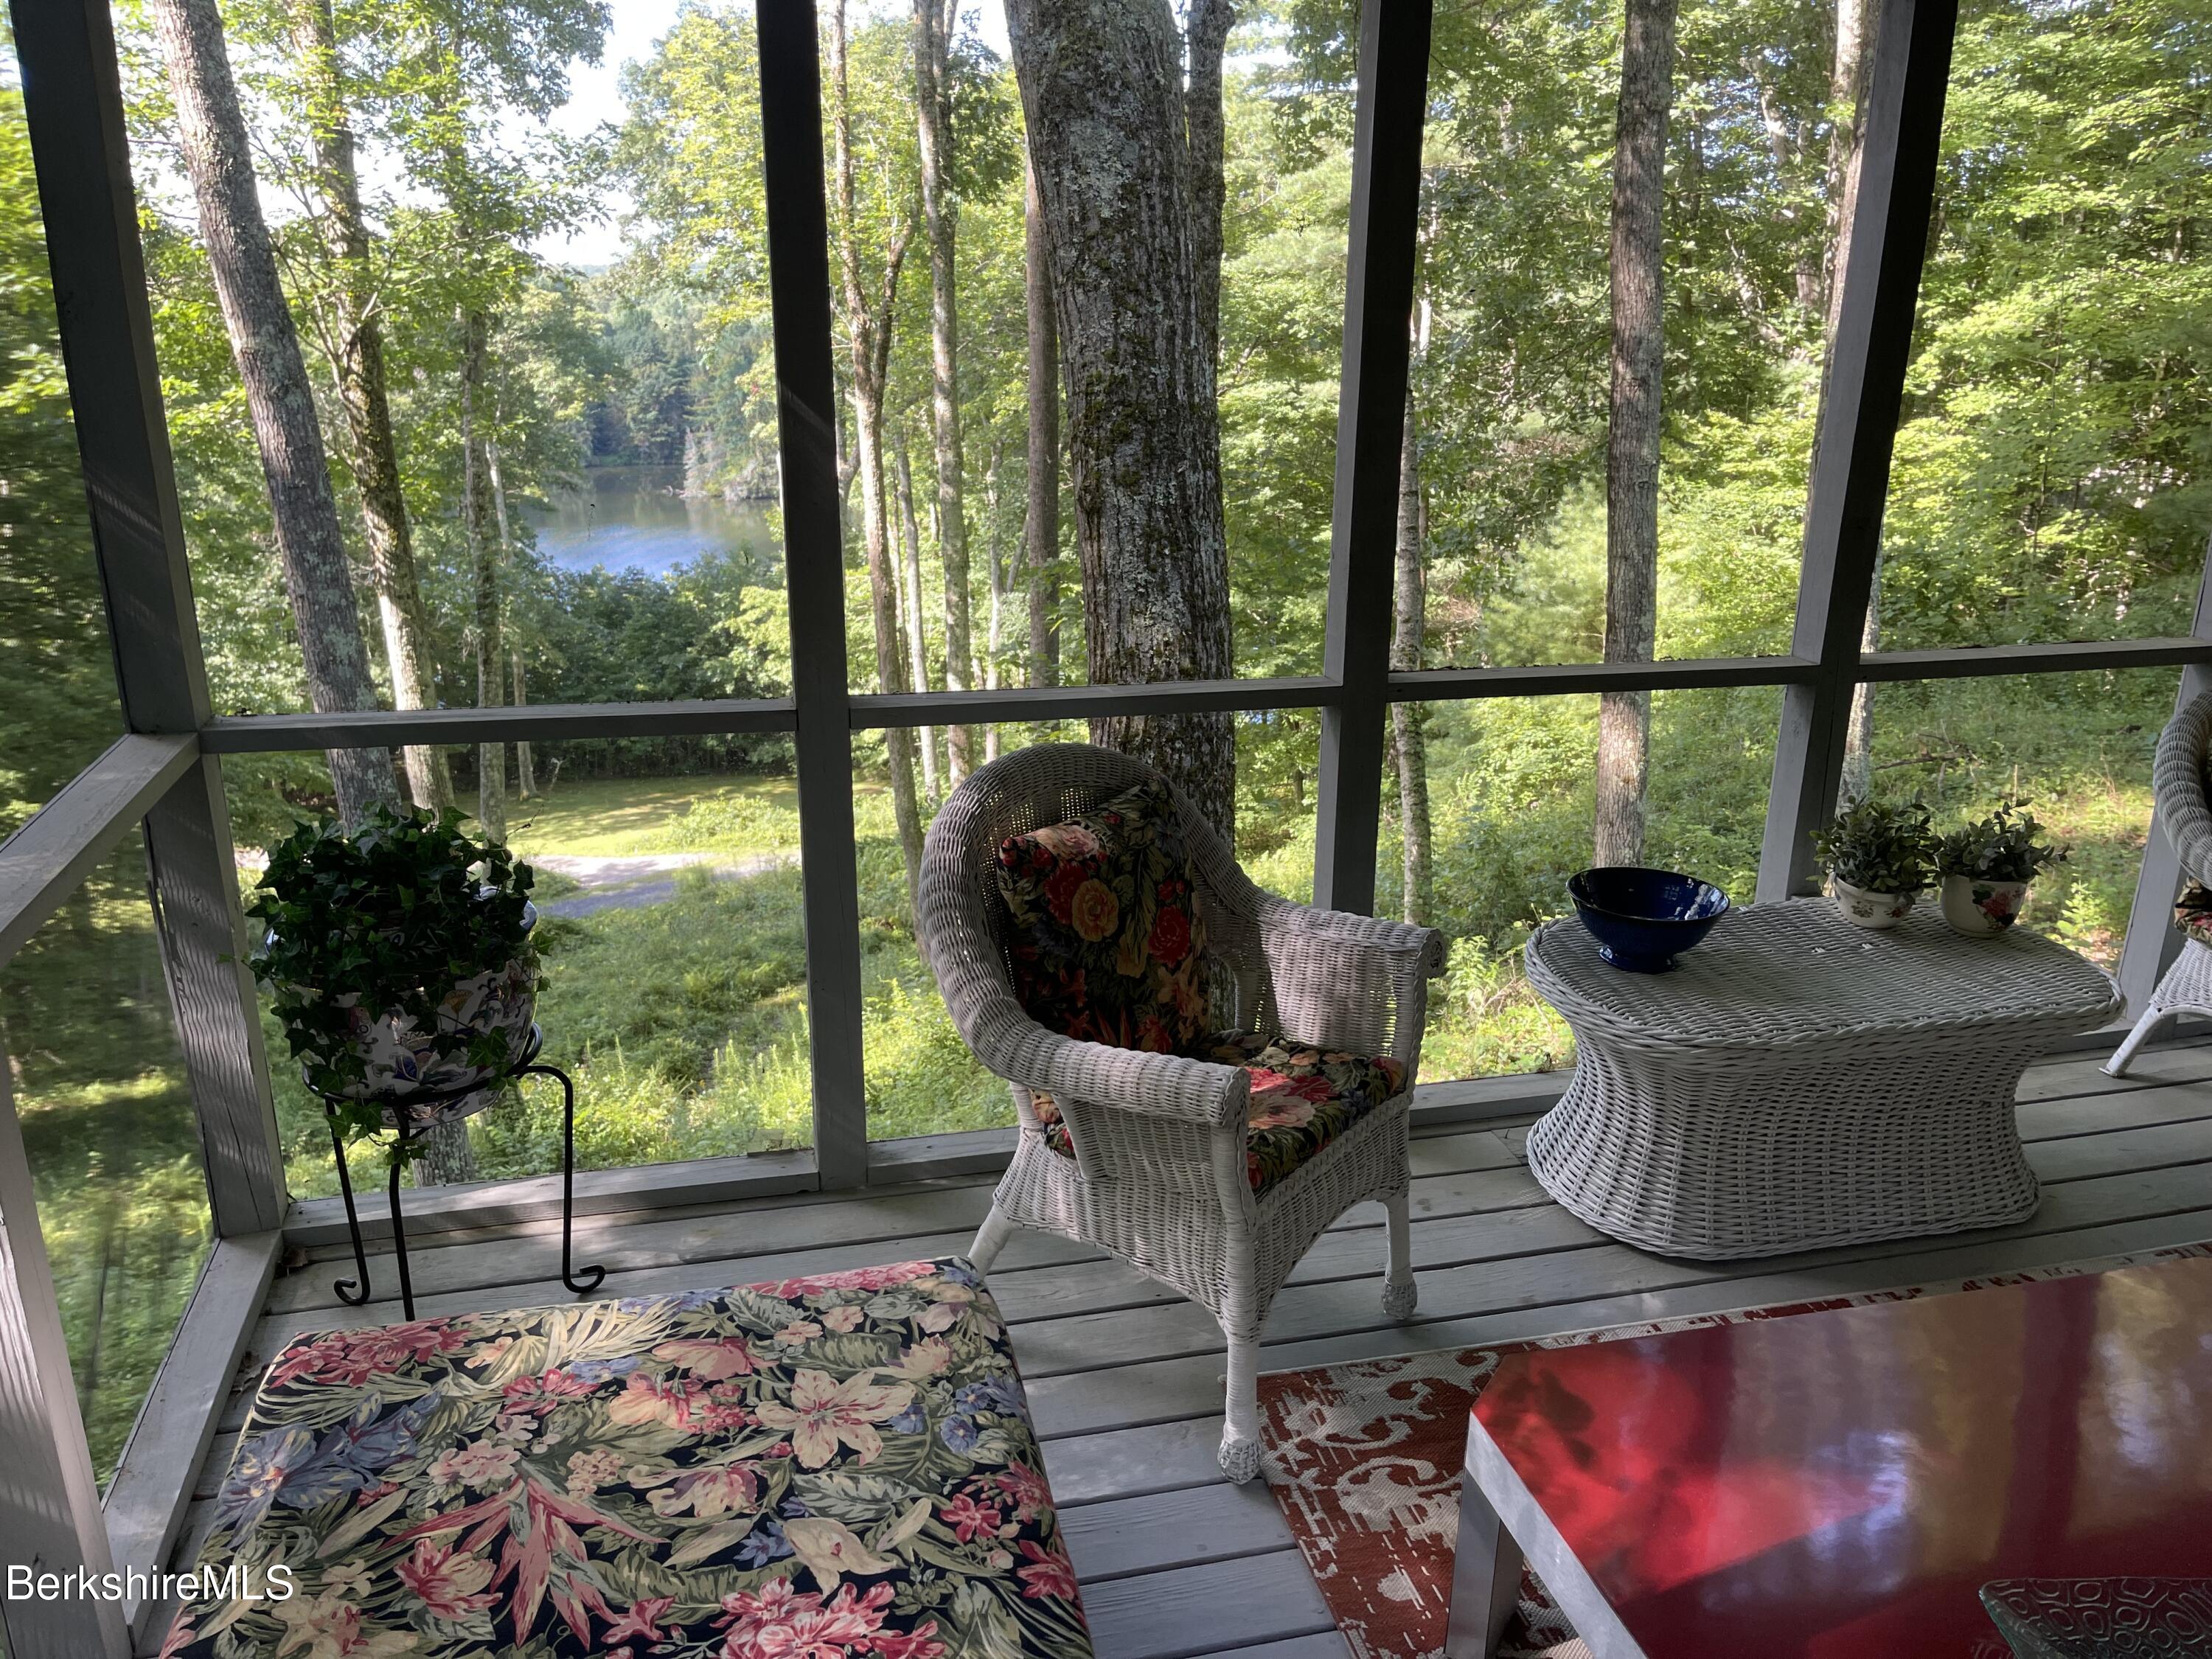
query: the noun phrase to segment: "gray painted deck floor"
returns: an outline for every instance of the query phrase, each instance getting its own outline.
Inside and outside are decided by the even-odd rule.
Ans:
[[[1316,1246],[1273,1307],[1267,1333],[1270,1370],[1386,1355],[2074,1261],[2212,1237],[2212,1042],[2149,1051],[2124,1083],[2102,1077],[2095,1058],[2067,1057],[2033,1067],[2021,1091],[2020,1125],[2045,1191],[2038,1215],[2014,1227],[1742,1263],[1699,1264],[1658,1258],[1605,1239],[1547,1200],[1518,1152],[1528,1119],[1437,1127],[1414,1143],[1413,1243],[1421,1304],[1413,1322],[1393,1325],[1380,1310],[1381,1215],[1370,1206],[1352,1212]],[[1219,1334],[1205,1314],[1127,1268],[1060,1241],[1030,1234],[1012,1243],[992,1276],[1027,1382],[1101,1659],[1175,1659],[1240,1649],[1260,1659],[1341,1659],[1346,1652],[1265,1486],[1231,1487],[1214,1468],[1222,1366]],[[647,1212],[580,1218],[577,1260],[607,1265],[606,1295],[723,1285],[963,1249],[988,1206],[992,1181],[980,1176],[838,1196],[802,1195],[695,1213]],[[421,1314],[532,1306],[559,1299],[557,1225],[422,1240],[412,1258]],[[275,1284],[252,1351],[265,1358],[301,1331],[397,1321],[397,1301],[343,1309],[331,1289],[342,1264],[320,1250]],[[246,1407],[241,1390],[204,1468],[178,1562],[195,1557]],[[392,1287],[388,1263],[371,1259],[379,1291]]]

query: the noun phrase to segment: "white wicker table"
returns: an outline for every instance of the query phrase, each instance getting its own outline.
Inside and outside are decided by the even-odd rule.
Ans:
[[[1993,939],[1960,939],[1930,909],[1885,933],[1859,930],[1822,899],[1754,905],[1729,914],[1669,974],[1626,974],[1602,962],[1589,933],[1573,917],[1538,928],[1524,951],[1528,980],[1565,1017],[1577,1040],[1577,1065],[1568,1090],[1529,1133],[1528,1163],[1538,1181],[1567,1210],[1612,1237],[1662,1254],[1717,1260],[2003,1224],[2033,1213],[2039,1192],[2017,1135],[2014,1097],[2025,1066],[2066,1036],[2112,1021],[2122,1005],[2115,983],[2100,969],[2052,941],[2017,930]]]

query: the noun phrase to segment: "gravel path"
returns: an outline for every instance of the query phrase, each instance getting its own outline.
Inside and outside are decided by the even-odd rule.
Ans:
[[[714,880],[744,878],[798,865],[799,856],[795,851],[732,859],[709,852],[622,856],[547,855],[529,860],[534,866],[574,880],[586,890],[538,904],[538,909],[546,915],[576,918],[607,910],[635,908],[667,901],[677,894],[677,872],[703,866]]]

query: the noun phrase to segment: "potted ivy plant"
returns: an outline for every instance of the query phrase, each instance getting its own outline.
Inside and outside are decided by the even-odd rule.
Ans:
[[[1831,891],[1841,915],[1856,925],[1872,930],[1895,927],[1909,913],[1917,895],[1929,885],[1935,845],[1928,808],[1917,800],[1897,805],[1862,800],[1848,806],[1814,837],[1816,851],[1829,872]]]
[[[2032,882],[2039,871],[2064,861],[2067,851],[2044,840],[2044,830],[2028,810],[2028,802],[2002,801],[1992,814],[1944,835],[1937,844],[1936,862],[1941,878],[1941,900],[1944,918],[1953,930],[1966,937],[1988,938],[2003,933],[2015,922],[2023,909]]]
[[[499,1097],[494,1082],[524,1055],[532,1034],[539,959],[532,939],[537,913],[528,899],[534,872],[502,846],[469,836],[459,814],[398,813],[380,806],[354,832],[330,822],[303,825],[268,851],[268,864],[246,912],[264,925],[264,937],[249,958],[253,976],[270,989],[290,1050],[313,1090],[334,1101],[337,1126],[348,1143],[398,1127],[392,1108],[419,1094],[441,1097],[409,1108],[409,1132],[478,1111]]]

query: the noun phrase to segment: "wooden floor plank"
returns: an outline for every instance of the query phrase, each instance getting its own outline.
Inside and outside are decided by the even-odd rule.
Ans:
[[[808,1224],[795,1213],[829,1206],[847,1212],[855,1236],[874,1218],[896,1227],[895,1206],[921,1201],[945,1218],[952,1210],[940,1200],[957,1192],[977,1225],[994,1183],[988,1177],[963,1177],[867,1194],[802,1193],[748,1200],[735,1209],[751,1226],[750,1248],[764,1253],[799,1247],[806,1242]],[[2028,1068],[2020,1095],[2024,1103],[2122,1095],[2176,1082],[2202,1079],[2212,1067],[2212,1039],[2147,1050],[2125,1080],[2108,1078],[2100,1072],[2101,1055],[2068,1057],[2038,1062]],[[661,1231],[683,1220],[726,1222],[733,1211],[731,1206],[703,1206],[678,1211],[623,1212],[578,1218],[579,1238],[615,1239],[641,1253],[636,1266],[654,1265]],[[1510,1157],[1492,1166],[1472,1162],[1460,1151],[1429,1152],[1427,1143],[1476,1143],[1486,1137],[1504,1136],[1516,1147],[1532,1115],[1498,1121],[1474,1129],[1462,1124],[1431,1125],[1416,1133],[1415,1173],[1432,1157],[1450,1157],[1449,1168],[1504,1167]],[[527,1251],[557,1251],[557,1223],[541,1221],[434,1235],[441,1243],[458,1247],[497,1240],[517,1241]],[[309,1252],[313,1260],[339,1261],[348,1254],[343,1247],[323,1245]],[[703,1246],[711,1256],[737,1254],[734,1243]],[[532,1261],[527,1273],[544,1277],[550,1269]],[[373,1212],[378,1200],[364,1199]]]
[[[2038,1143],[2030,1149],[2031,1161],[2039,1178],[2048,1185],[2135,1170],[2147,1170],[2205,1160],[2212,1152],[2212,1098],[2205,1102],[2205,1116],[2140,1127],[2075,1135]]]
[[[699,1262],[788,1253],[813,1246],[875,1241],[894,1249],[924,1234],[957,1233],[963,1251],[988,1208],[990,1188],[971,1187],[851,1199],[849,1218],[816,1206],[787,1207],[763,1219],[749,1206],[671,1219],[580,1216],[574,1235],[574,1261],[605,1266],[611,1274]],[[1545,1201],[1521,1167],[1525,1128],[1455,1130],[1416,1139],[1410,1152],[1418,1209],[1441,1214]],[[560,1245],[556,1225],[507,1239],[422,1242],[410,1254],[410,1273],[419,1301],[442,1292],[552,1279],[557,1271]],[[281,1279],[268,1304],[273,1312],[342,1308],[331,1284],[352,1274],[350,1258],[326,1261],[318,1251],[309,1269]],[[388,1251],[368,1256],[373,1286],[381,1297],[397,1292]],[[1063,1243],[1054,1260],[1078,1260],[1096,1254]],[[1379,1211],[1352,1224],[1380,1225]]]
[[[1273,1554],[1152,1573],[1084,1588],[1084,1599],[1097,1659],[1186,1659],[1231,1644],[1245,1646],[1334,1630],[1333,1621],[1297,1549],[1286,1548]]]
[[[1261,1368],[1274,1370],[1499,1341],[1521,1340],[1657,1319],[1723,1311],[2095,1260],[2112,1255],[2212,1240],[2212,1206],[2191,1212],[2000,1242],[1976,1240],[1905,1255],[1876,1258],[1789,1274],[1751,1275],[1360,1332],[1265,1345]],[[1027,1390],[1040,1434],[1048,1440],[1206,1418],[1219,1423],[1224,1364],[1218,1352],[1100,1368],[1030,1381]],[[1017,1340],[1030,1346],[1030,1332]]]
[[[1553,1205],[1415,1222],[1413,1250],[1426,1317],[1457,1317],[1510,1306],[1578,1300],[1601,1289],[1654,1290],[1735,1275],[1738,1264],[1686,1263],[1611,1243]],[[1088,1369],[1103,1352],[1126,1363],[1215,1350],[1221,1338],[1211,1316],[1122,1264],[1097,1258],[1063,1267],[1014,1267],[1030,1251],[1050,1253],[1054,1243],[1025,1232],[1010,1244],[1009,1270],[994,1273],[994,1287],[1011,1322],[1040,1328],[1021,1340],[1024,1373],[1036,1380]],[[1374,1231],[1365,1230],[1324,1237],[1276,1302],[1267,1327],[1270,1341],[1387,1328],[1374,1279]],[[2195,1164],[2080,1177],[2056,1170],[2035,1218],[1983,1236],[1997,1240],[2198,1207],[2212,1191],[2208,1166]],[[873,1240],[732,1263],[687,1263],[610,1277],[603,1294],[642,1295],[866,1266],[882,1256]],[[258,1326],[252,1346],[266,1359],[304,1332],[375,1325],[398,1317],[397,1306],[373,1302],[361,1309],[272,1315]],[[557,1286],[533,1283],[417,1297],[421,1316],[545,1305],[565,1299]],[[1770,1272],[1911,1250],[1917,1241],[1896,1241],[1808,1257],[1768,1259]],[[2081,1139],[2031,1146],[2031,1162],[2080,1161]],[[957,1234],[900,1241],[918,1255],[963,1249]],[[1514,1172],[1485,1171],[1449,1180],[1488,1182]],[[2185,1144],[2171,1135],[2157,1143],[2165,1156]],[[2157,1131],[2100,1138],[2117,1146]]]
[[[2022,1103],[2018,1109],[2018,1121],[2023,1139],[2030,1142],[2199,1120],[2212,1114],[2212,1084],[2194,1080],[2116,1094],[2066,1097],[2042,1102]]]
[[[1738,1277],[1747,1264],[1679,1261],[1613,1243],[1474,1266],[1480,1245],[1464,1241],[1442,1256],[1414,1246],[1414,1261],[1425,1317],[1453,1317],[1508,1307],[1578,1300],[1608,1288],[1657,1289]],[[1023,1326],[1020,1336],[1024,1374],[1037,1380],[1090,1369],[1103,1353],[1127,1362],[1217,1350],[1222,1339],[1212,1318],[1194,1304],[1176,1299],[1144,1309],[1037,1320]],[[2212,1206],[2212,1164],[2118,1174],[2049,1186],[2035,1217],[2011,1227],[1981,1231],[1977,1237],[1992,1243]],[[1279,1295],[1267,1317],[1267,1339],[1270,1342],[1389,1328],[1380,1305],[1379,1279],[1290,1285]],[[1832,1261],[1871,1259],[1912,1252],[1927,1240],[1887,1241],[1805,1256],[1768,1258],[1753,1265],[1765,1275],[1810,1269]],[[1476,1217],[1431,1224],[1425,1239],[1486,1224],[1490,1218]]]
[[[1215,1651],[1224,1655],[1233,1653],[1240,1659],[1352,1659],[1352,1649],[1341,1632],[1334,1629],[1270,1643],[1253,1644],[1239,1644]]]
[[[1212,1403],[1212,1416],[1190,1416],[1164,1423],[1072,1436],[1054,1442],[1049,1455],[1049,1481],[1057,1501],[1066,1508],[1222,1481],[1217,1457],[1220,1436],[1219,1401]]]
[[[1264,1484],[1257,1480],[1240,1487],[1218,1480],[1216,1484],[1158,1494],[1112,1500],[1065,1510],[1062,1524],[1071,1559],[1085,1589],[1111,1579],[1273,1552],[1294,1541],[1279,1505]],[[1058,1471],[1051,1471],[1056,1496]]]
[[[794,1249],[768,1252],[746,1213],[654,1224],[630,1240],[580,1226],[575,1260],[609,1267],[606,1294],[645,1294],[854,1265],[842,1247],[822,1257],[800,1258],[810,1244],[862,1245],[920,1255],[953,1254],[966,1249],[980,1199],[970,1189],[854,1201],[861,1224],[840,1232],[820,1207],[784,1219],[769,1237],[793,1241]],[[551,1278],[558,1261],[556,1236],[543,1240],[441,1246],[417,1252],[410,1261],[420,1310],[429,1313],[534,1306],[562,1298]],[[1518,1209],[1556,1211],[1524,1169],[1494,1167],[1497,1158],[1512,1157],[1518,1135],[1494,1133],[1434,1138],[1420,1164],[1469,1168],[1416,1176],[1410,1206],[1417,1220]],[[356,1310],[338,1305],[332,1287],[338,1269],[320,1262],[279,1279],[270,1301],[270,1311],[317,1316],[278,1322],[261,1334],[276,1346],[301,1332],[370,1325],[397,1319],[396,1280],[387,1257],[370,1256],[374,1301]],[[1066,1298],[1104,1308],[1167,1298],[1171,1294],[1081,1246],[1024,1231],[1010,1243],[999,1273],[1062,1264],[1079,1267],[1061,1287]],[[1381,1210],[1363,1205],[1342,1218],[1297,1275],[1304,1280],[1366,1271],[1355,1262],[1358,1252],[1380,1250]],[[2170,1162],[2179,1153],[2147,1150],[2139,1160],[2121,1141],[2053,1153],[2046,1180]],[[2124,1127],[2103,1123],[2103,1101],[2069,1097],[2042,1105],[2033,1128],[2042,1138],[2116,1133]],[[2198,1085],[2188,1103],[2161,1109],[2162,1127],[2212,1119],[2212,1086]],[[2188,1131],[2182,1127],[2156,1144],[2185,1148]],[[894,1221],[909,1230],[886,1240],[877,1230]]]
[[[2201,1042],[2143,1051],[2124,1078],[2112,1078],[2101,1069],[2110,1055],[2096,1053],[2045,1060],[2029,1066],[2022,1079],[2018,1097],[2027,1102],[2066,1097],[2117,1094],[2167,1083],[2203,1078],[2208,1068],[2207,1044]]]

